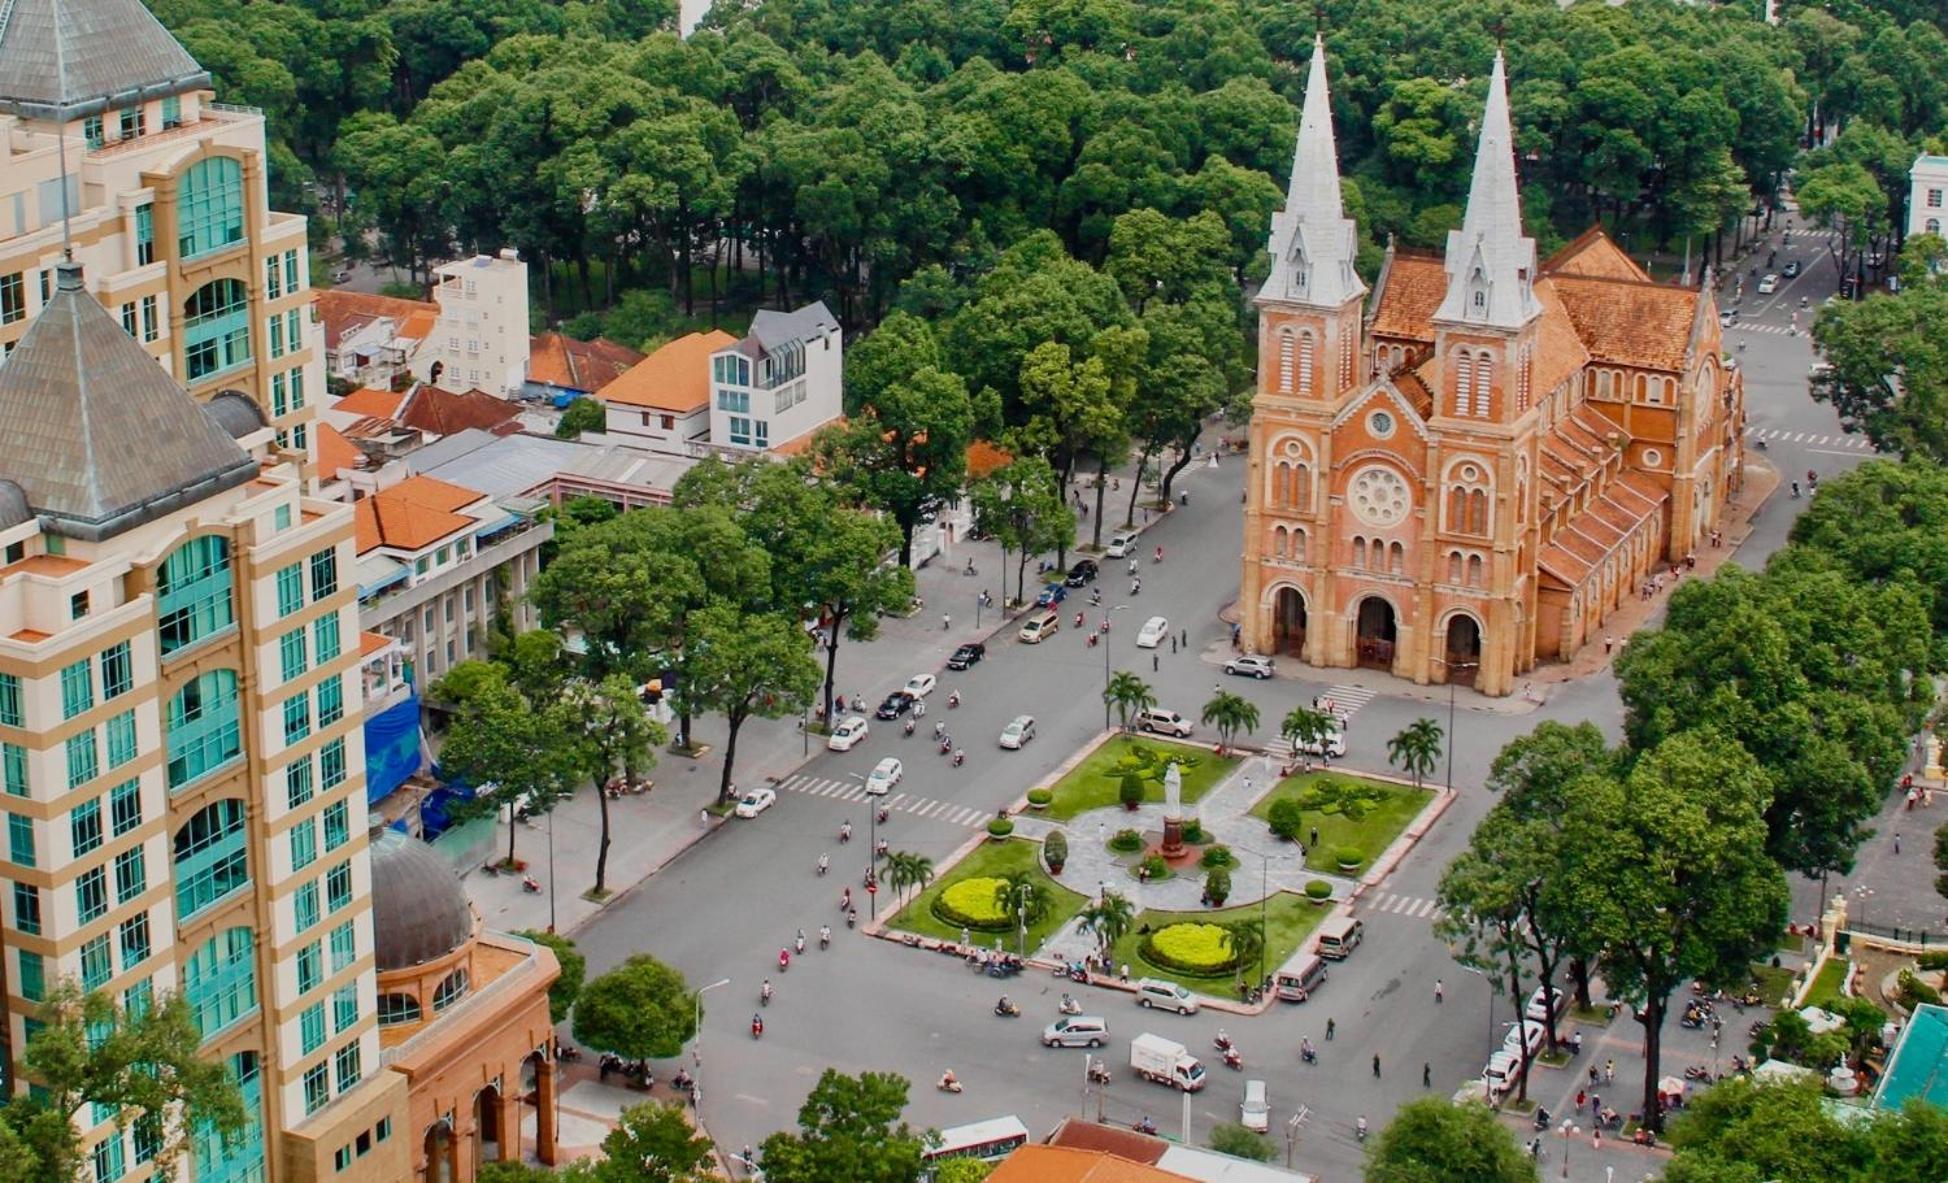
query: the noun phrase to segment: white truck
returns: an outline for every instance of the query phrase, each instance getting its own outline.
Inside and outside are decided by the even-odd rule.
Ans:
[[[1145,1032],[1131,1041],[1130,1067],[1137,1076],[1154,1082],[1168,1084],[1187,1092],[1196,1092],[1204,1086],[1206,1078],[1204,1066],[1188,1052],[1184,1044]]]

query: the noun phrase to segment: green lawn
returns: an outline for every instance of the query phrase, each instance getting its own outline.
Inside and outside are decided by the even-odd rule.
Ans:
[[[960,929],[938,920],[931,911],[933,901],[952,884],[968,878],[1001,877],[1019,871],[1030,871],[1038,882],[1051,891],[1055,902],[1046,917],[1028,928],[1027,949],[1031,955],[1048,936],[1086,904],[1086,896],[1062,887],[1039,866],[1040,843],[1017,838],[1004,841],[987,840],[912,900],[890,923],[895,928],[942,940],[959,941]],[[990,948],[999,933],[978,932],[972,934],[975,942]],[[1016,934],[1006,934],[1005,946],[1013,952]]]
[[[1265,909],[1267,936],[1264,963],[1266,973],[1274,973],[1289,960],[1307,935],[1330,912],[1330,906],[1316,905],[1297,894],[1282,891],[1272,896]],[[1214,996],[1235,997],[1236,972],[1210,977],[1199,977],[1150,965],[1140,955],[1141,936],[1134,930],[1118,941],[1111,952],[1116,965],[1128,963],[1134,977],[1156,977],[1175,981],[1192,990]],[[1137,916],[1136,930],[1148,925],[1154,929],[1184,921],[1222,925],[1241,920],[1259,921],[1260,905],[1256,903],[1224,909],[1177,912],[1145,910]],[[1246,976],[1257,977],[1255,963]]]
[[[1806,1005],[1825,1007],[1838,1001],[1842,996],[1841,987],[1850,964],[1845,957],[1836,956],[1828,959],[1815,979],[1806,999]]]
[[[1767,1007],[1776,1007],[1782,999],[1789,997],[1794,977],[1792,971],[1763,964],[1755,963],[1751,967],[1752,978],[1758,985],[1759,996]]]
[[[1187,804],[1197,802],[1240,763],[1236,757],[1218,757],[1210,751],[1120,734],[1105,743],[1051,787],[1054,796],[1045,816],[1064,821],[1090,810],[1117,805],[1119,781],[1113,772],[1118,762],[1136,746],[1182,754],[1191,763],[1181,764],[1182,800]],[[1164,799],[1161,785],[1151,783],[1146,794],[1146,801],[1160,802]]]
[[[1343,846],[1356,846],[1364,857],[1355,875],[1370,865],[1426,806],[1432,794],[1425,790],[1333,772],[1306,772],[1284,779],[1253,806],[1251,815],[1264,819],[1275,801],[1299,796],[1308,786],[1321,779],[1357,782],[1377,789],[1383,796],[1356,822],[1341,815],[1305,812],[1299,841],[1309,842],[1311,828],[1318,828],[1319,842],[1307,850],[1306,866],[1313,871],[1340,873],[1333,853]]]

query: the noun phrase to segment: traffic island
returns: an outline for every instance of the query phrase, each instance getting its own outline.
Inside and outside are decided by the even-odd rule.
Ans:
[[[1267,822],[1277,839],[1304,844],[1306,867],[1311,871],[1355,877],[1370,866],[1374,858],[1393,844],[1435,796],[1431,791],[1339,772],[1316,771],[1300,773],[1284,778],[1251,807],[1251,815]]]
[[[1047,788],[1052,795],[1044,814],[1051,821],[1068,821],[1086,812],[1121,804],[1126,807],[1163,803],[1165,768],[1174,765],[1181,771],[1181,799],[1186,806],[1194,805],[1241,764],[1239,757],[1214,755],[1208,748],[1156,737],[1109,733]]]
[[[887,936],[903,934],[972,947],[1032,953],[1086,904],[1086,897],[1059,884],[1041,867],[1041,843],[1017,838],[998,840],[990,838],[977,844],[947,870],[896,911],[884,926]],[[1042,900],[1041,916],[1030,915],[1024,940],[1014,908],[1003,908],[998,891],[1016,883],[1031,884],[1032,897]]]
[[[1163,977],[1209,997],[1238,998],[1237,981],[1255,982],[1288,962],[1327,913],[1299,894],[1279,890],[1264,901],[1231,908],[1183,912],[1143,910],[1136,918],[1134,927],[1111,947],[1110,958],[1121,977],[1121,966],[1129,965],[1131,977]],[[1239,965],[1233,942],[1250,954]],[[1262,953],[1252,946],[1262,929],[1264,938]],[[1200,970],[1200,952],[1213,955]]]

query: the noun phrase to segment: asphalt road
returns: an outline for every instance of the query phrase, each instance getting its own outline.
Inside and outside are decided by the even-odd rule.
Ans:
[[[700,1055],[706,1121],[722,1146],[735,1148],[795,1124],[797,1107],[823,1068],[896,1070],[913,1081],[909,1120],[942,1127],[1013,1112],[1039,1134],[1063,1116],[1095,1111],[1081,1090],[1083,1052],[1042,1050],[1037,1038],[1065,984],[1037,973],[1002,984],[972,975],[958,961],[847,932],[836,904],[842,886],[858,888],[869,850],[866,804],[787,788],[772,811],[730,826],[642,885],[576,934],[596,974],[634,951],[649,951],[680,968],[694,985],[732,979],[708,996]],[[1352,1123],[1363,1113],[1377,1130],[1399,1102],[1422,1093],[1421,1064],[1430,1065],[1434,1091],[1446,1094],[1474,1075],[1511,1015],[1433,939],[1427,905],[1441,871],[1490,804],[1478,787],[1498,748],[1544,719],[1592,720],[1616,735],[1622,710],[1608,673],[1560,689],[1535,713],[1463,709],[1452,768],[1460,799],[1407,862],[1368,899],[1366,943],[1311,1004],[1279,1006],[1256,1018],[1140,1012],[1125,994],[1081,990],[1086,1009],[1109,1018],[1114,1041],[1106,1052],[1115,1078],[1102,1103],[1110,1121],[1150,1115],[1176,1133],[1181,1100],[1166,1088],[1134,1082],[1127,1068],[1128,1037],[1155,1030],[1204,1053],[1223,1024],[1244,1049],[1245,1073],[1212,1066],[1211,1086],[1191,1099],[1192,1138],[1200,1142],[1214,1122],[1234,1120],[1245,1076],[1269,1080],[1275,1131],[1301,1103],[1309,1108],[1296,1165],[1332,1177],[1349,1177],[1361,1158]],[[857,750],[814,757],[797,783],[828,786],[862,776],[887,753],[907,762],[902,792],[928,803],[896,811],[882,835],[895,847],[942,859],[976,832],[980,817],[1014,800],[1102,727],[1103,654],[1072,628],[1073,602],[1056,637],[1036,647],[997,635],[984,662],[964,674],[943,671],[921,731],[944,718],[968,754],[966,767],[952,770],[923,737],[903,738],[897,724],[877,724]],[[1131,597],[1122,565],[1106,563],[1104,608],[1119,606],[1108,651],[1114,668],[1135,670],[1155,685],[1162,705],[1195,715],[1216,680],[1256,701],[1268,725],[1335,682],[1330,670],[1260,682],[1226,678],[1200,655],[1229,635],[1216,613],[1236,595],[1240,462],[1186,471],[1192,502],[1144,535],[1141,596]],[[1802,293],[1814,306],[1837,286],[1830,259],[1799,234],[1791,251],[1808,269],[1769,300],[1745,302],[1743,325],[1726,336],[1746,372],[1751,425],[1781,472],[1834,474],[1870,454],[1841,435],[1833,411],[1806,398],[1809,339],[1786,333]],[[1445,718],[1446,701],[1401,684],[1402,697],[1378,696],[1352,718],[1346,767],[1384,769],[1386,738],[1423,714]],[[1737,558],[1751,566],[1782,544],[1795,503],[1780,493]],[[1159,612],[1191,633],[1188,652],[1137,651],[1132,643],[1143,619]],[[811,948],[780,975],[776,955],[801,926],[812,937],[822,922],[836,929],[832,952]],[[999,750],[994,737],[1018,713],[1036,715],[1040,736],[1023,752]],[[764,978],[777,988],[761,1042],[748,1035]],[[995,1019],[989,1008],[1003,988],[1025,1008],[1022,1019]],[[939,1094],[931,1081],[950,1065],[968,1086],[963,1096]],[[1295,1045],[1308,1035],[1323,1051],[1320,1065],[1300,1065]],[[856,840],[840,847],[835,831],[849,817]],[[833,875],[814,874],[820,853],[833,856]],[[1444,979],[1447,1001],[1434,1005],[1432,983]],[[957,711],[944,706],[953,688],[966,699]],[[1160,567],[1147,558],[1157,543],[1168,553]],[[1337,1039],[1323,1042],[1326,1018],[1336,1020]],[[1597,1155],[1578,1165],[1600,1179]]]

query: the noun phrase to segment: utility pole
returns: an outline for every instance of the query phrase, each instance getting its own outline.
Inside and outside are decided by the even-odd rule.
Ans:
[[[1286,1123],[1286,1157],[1285,1166],[1288,1171],[1293,1169],[1294,1154],[1301,1127],[1309,1117],[1309,1107],[1303,1105]]]

